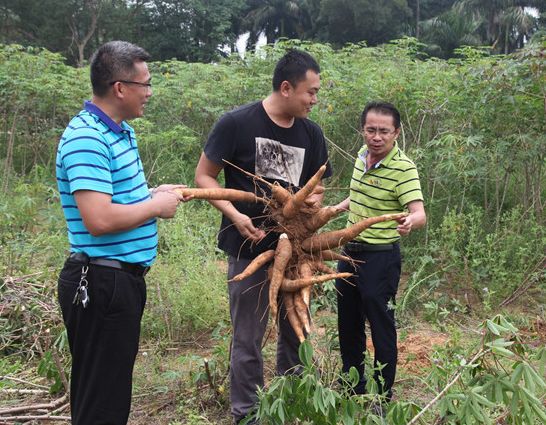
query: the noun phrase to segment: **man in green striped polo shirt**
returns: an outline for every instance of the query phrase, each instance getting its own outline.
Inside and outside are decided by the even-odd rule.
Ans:
[[[340,261],[337,268],[341,272],[351,272],[350,284],[343,280],[336,281],[338,296],[338,323],[340,346],[344,373],[354,366],[359,371],[360,381],[353,389],[356,394],[366,393],[366,381],[364,373],[364,353],[366,346],[365,321],[369,322],[375,354],[374,365],[385,365],[374,373],[374,379],[387,400],[391,400],[397,360],[397,339],[394,312],[390,305],[395,299],[401,271],[401,262],[399,238],[426,224],[426,217],[418,173],[414,164],[398,146],[396,140],[400,132],[400,113],[393,105],[385,102],[372,102],[366,105],[361,117],[361,126],[364,144],[356,160],[350,186],[350,196],[337,206],[349,210],[348,226],[363,219],[384,214],[407,211],[410,215],[395,222],[385,222],[374,225],[364,231],[354,240],[345,245],[344,254],[357,261],[353,263]]]

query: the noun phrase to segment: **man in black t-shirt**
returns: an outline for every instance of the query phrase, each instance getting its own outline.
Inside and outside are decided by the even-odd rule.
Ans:
[[[306,183],[328,159],[325,139],[318,125],[306,118],[316,103],[320,86],[319,65],[308,53],[292,49],[278,61],[274,72],[272,93],[264,100],[245,105],[223,115],[211,131],[197,167],[195,180],[198,187],[220,188],[217,178],[221,170],[225,170],[225,187],[270,195],[267,188],[255,182],[239,170],[229,165],[225,161],[272,182],[276,181],[282,185],[296,190]],[[267,265],[245,280],[228,284],[233,333],[230,374],[231,390],[231,410],[236,423],[244,418],[257,402],[256,389],[263,386],[263,365],[261,346],[267,323],[268,295]],[[267,231],[271,224],[265,216],[263,205],[222,201],[210,202],[223,213],[218,246],[228,254],[228,280],[241,272],[258,254],[275,247],[279,234]],[[285,312],[281,305],[277,351],[277,373],[282,374],[295,370],[299,363],[298,352],[299,342],[288,322]],[[329,164],[324,177],[332,175]],[[313,195],[320,200],[323,195]]]

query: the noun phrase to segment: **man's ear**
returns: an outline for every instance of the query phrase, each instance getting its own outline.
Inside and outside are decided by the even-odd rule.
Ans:
[[[285,80],[281,83],[279,91],[280,92],[282,96],[287,97],[293,89],[293,86],[287,81]]]
[[[122,83],[118,82],[117,82],[112,85],[112,89],[114,97],[121,99],[124,97],[124,89],[125,89]]]

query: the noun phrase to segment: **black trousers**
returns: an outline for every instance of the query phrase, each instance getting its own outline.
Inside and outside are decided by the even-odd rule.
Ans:
[[[123,271],[90,264],[87,276],[90,301],[86,308],[72,303],[81,277],[82,264],[68,258],[61,272],[58,283],[58,295],[72,356],[71,391],[71,413],[73,425],[123,425],[127,423],[130,410],[133,368],[138,349],[141,319],[146,300],[146,288],[144,279]]]
[[[392,250],[373,252],[366,251],[352,252],[345,250],[344,254],[356,260],[362,261],[352,265],[346,262],[340,261],[338,267],[338,272],[350,272],[355,275],[348,279],[349,283],[340,279],[336,280],[338,308],[338,324],[340,347],[343,366],[343,372],[348,372],[351,367],[355,367],[359,372],[361,380],[354,390],[357,394],[365,393],[366,381],[364,373],[364,354],[366,346],[365,319],[369,322],[375,354],[374,362],[375,368],[380,363],[386,366],[379,372],[375,372],[374,377],[379,386],[379,391],[386,395],[389,400],[392,396],[392,387],[395,379],[397,358],[397,336],[395,324],[394,311],[388,307],[389,301],[394,303],[399,281],[401,269],[401,259],[399,246],[395,245]]]

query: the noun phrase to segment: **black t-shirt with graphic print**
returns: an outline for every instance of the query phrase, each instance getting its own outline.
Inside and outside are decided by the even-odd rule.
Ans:
[[[318,125],[307,119],[296,118],[291,128],[284,128],[277,125],[269,118],[261,101],[242,106],[223,115],[215,125],[210,134],[203,152],[209,160],[223,167],[225,176],[225,187],[253,192],[260,195],[264,191],[269,197],[271,193],[263,183],[257,183],[250,177],[225,162],[225,160],[253,174],[258,175],[271,182],[276,181],[285,187],[292,187],[296,190],[307,182],[328,159],[326,144],[322,131]],[[271,232],[257,244],[252,244],[243,238],[227,217],[223,216],[218,239],[218,247],[232,256],[244,258],[253,258],[262,252],[275,247],[279,235]],[[265,212],[263,204],[233,203],[237,209],[251,218],[254,225],[267,231],[272,225],[264,217]],[[331,168],[329,164],[323,178],[331,176]]]

